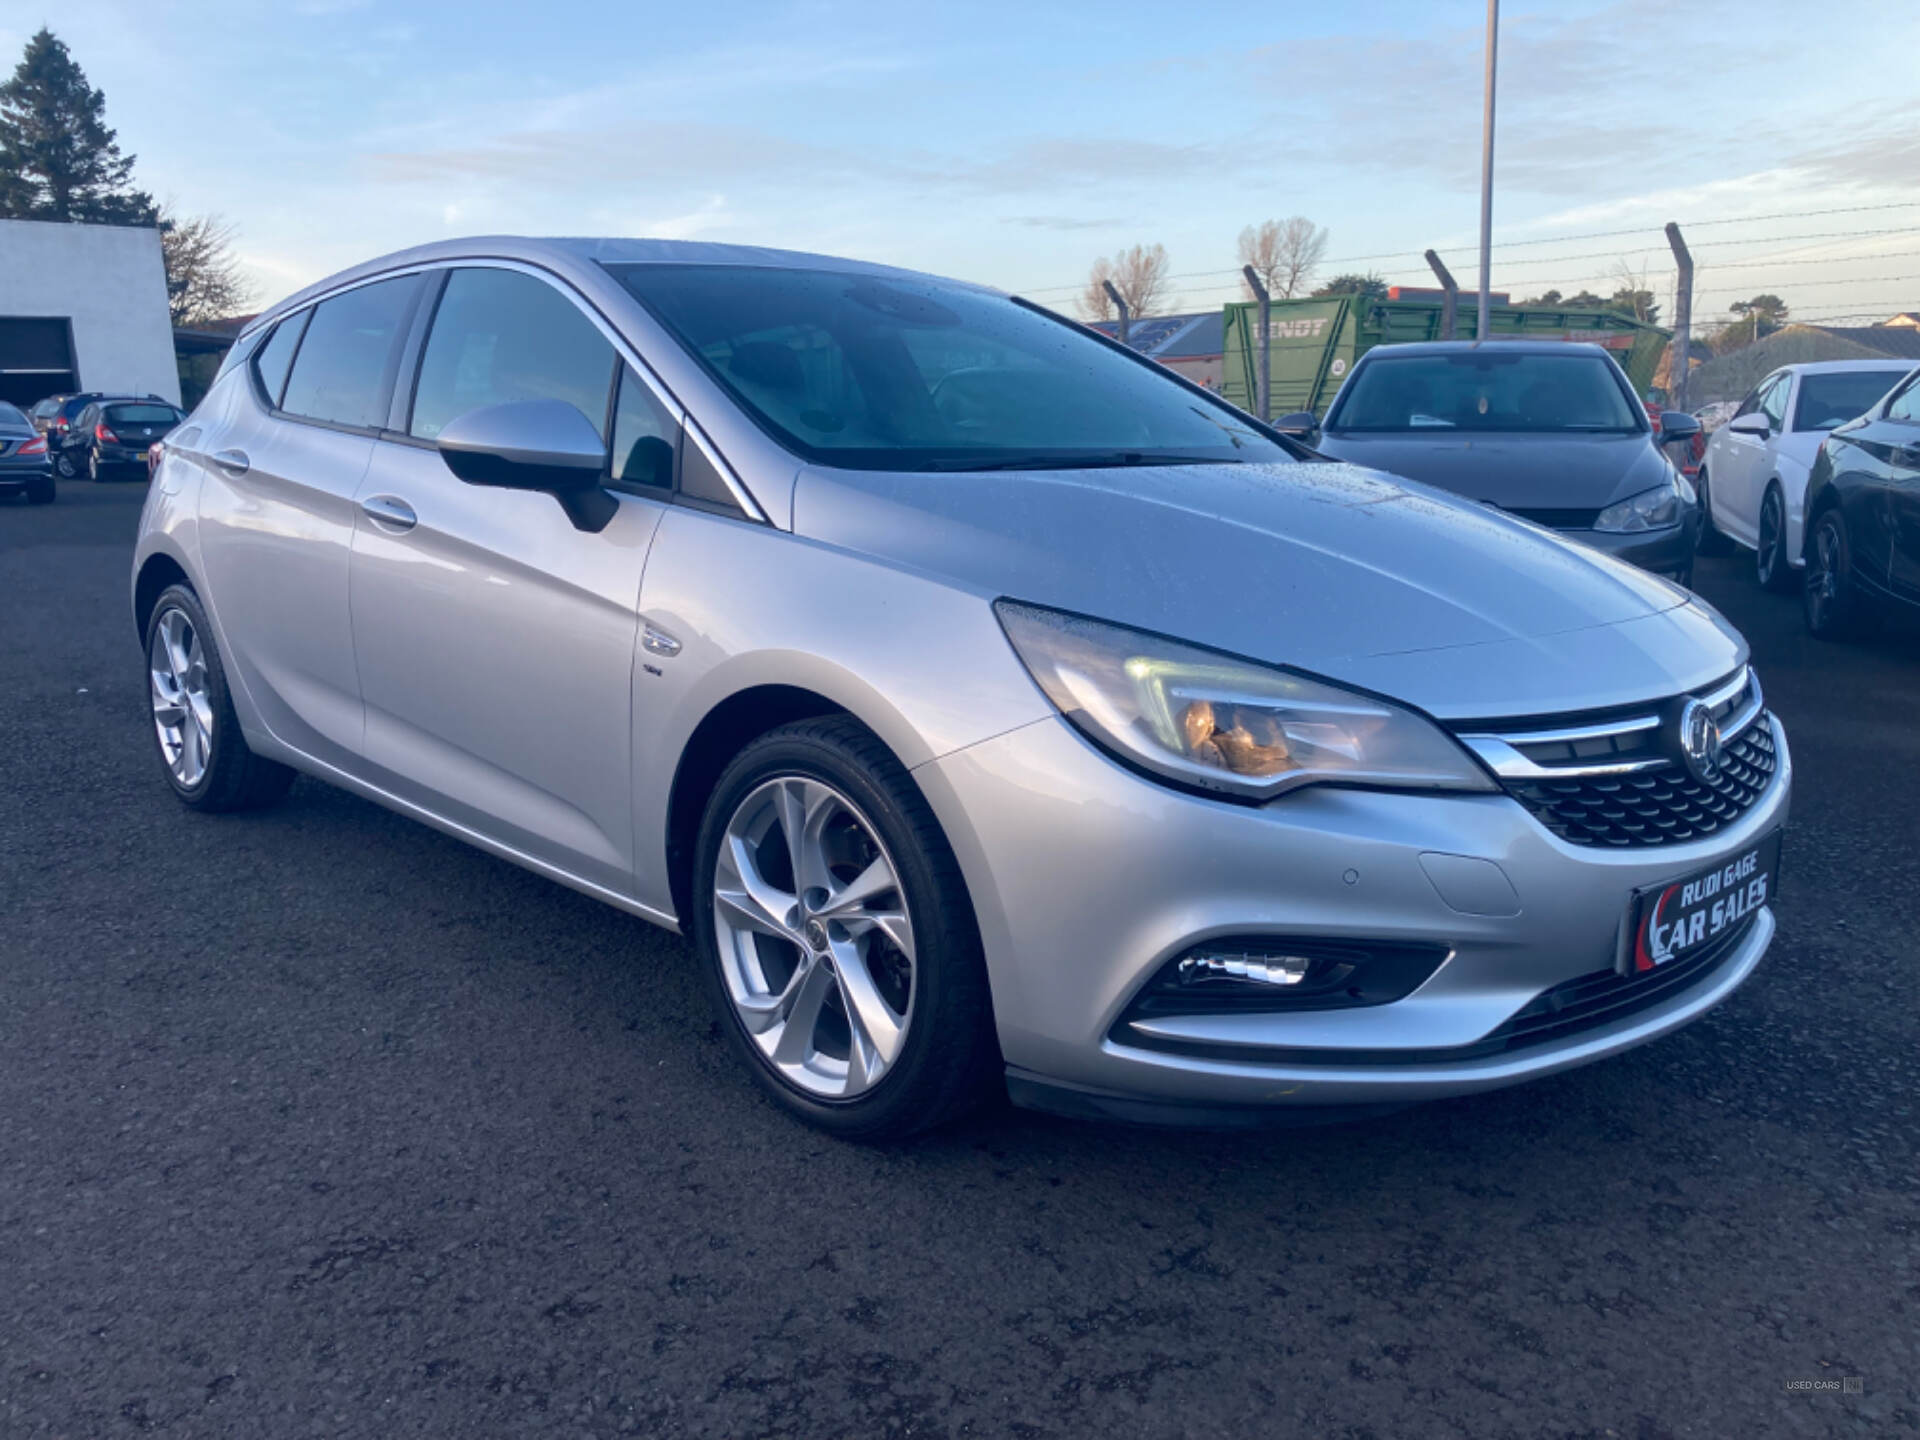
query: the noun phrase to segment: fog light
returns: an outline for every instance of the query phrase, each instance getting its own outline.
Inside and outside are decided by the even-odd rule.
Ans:
[[[1296,986],[1307,978],[1313,963],[1309,957],[1295,955],[1221,953],[1203,951],[1180,959],[1176,972],[1176,983],[1183,988],[1205,985],[1216,980],[1279,987]]]

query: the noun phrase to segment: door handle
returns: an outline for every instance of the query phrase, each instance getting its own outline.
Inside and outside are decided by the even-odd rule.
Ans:
[[[250,470],[250,459],[244,451],[237,449],[227,449],[214,454],[212,458],[219,467],[233,475],[244,475]]]
[[[403,533],[413,528],[417,522],[417,515],[411,506],[399,498],[391,495],[374,495],[360,501],[360,509],[376,526],[392,533]]]

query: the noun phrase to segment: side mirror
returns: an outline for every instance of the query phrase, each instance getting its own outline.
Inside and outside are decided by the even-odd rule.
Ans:
[[[1733,433],[1751,435],[1761,439],[1769,438],[1771,431],[1770,421],[1763,412],[1756,411],[1736,417],[1728,422],[1726,428]]]
[[[1296,412],[1278,418],[1270,422],[1273,428],[1283,433],[1303,439],[1318,432],[1320,428],[1320,422],[1312,412]]]
[[[457,417],[441,430],[435,445],[451,472],[467,484],[552,493],[577,529],[596,532],[606,527],[619,505],[601,484],[606,464],[606,446],[592,422],[574,405],[555,400],[535,400],[485,406]]]
[[[1662,443],[1688,439],[1699,433],[1702,428],[1697,418],[1685,412],[1673,411],[1663,411],[1660,415],[1660,438]]]

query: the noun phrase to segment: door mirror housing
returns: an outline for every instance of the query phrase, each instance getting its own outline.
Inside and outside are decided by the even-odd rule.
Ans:
[[[1762,439],[1768,438],[1771,433],[1770,422],[1763,412],[1756,411],[1734,418],[1727,423],[1727,429],[1734,433],[1749,435]]]
[[[1294,412],[1271,421],[1272,428],[1286,434],[1303,439],[1307,439],[1317,434],[1320,428],[1320,422],[1312,412]]]
[[[1660,415],[1660,437],[1662,442],[1689,439],[1700,432],[1702,427],[1698,419],[1689,413],[1676,411],[1663,411]]]
[[[610,521],[619,504],[603,487],[607,449],[595,426],[577,407],[562,401],[546,399],[485,406],[457,417],[442,429],[434,444],[455,477],[474,485],[552,493],[577,528],[598,532]]]

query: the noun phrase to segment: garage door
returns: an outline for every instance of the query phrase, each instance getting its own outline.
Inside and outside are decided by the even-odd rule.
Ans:
[[[0,318],[0,399],[24,407],[50,394],[74,392],[79,388],[73,359],[71,325],[65,317]]]

